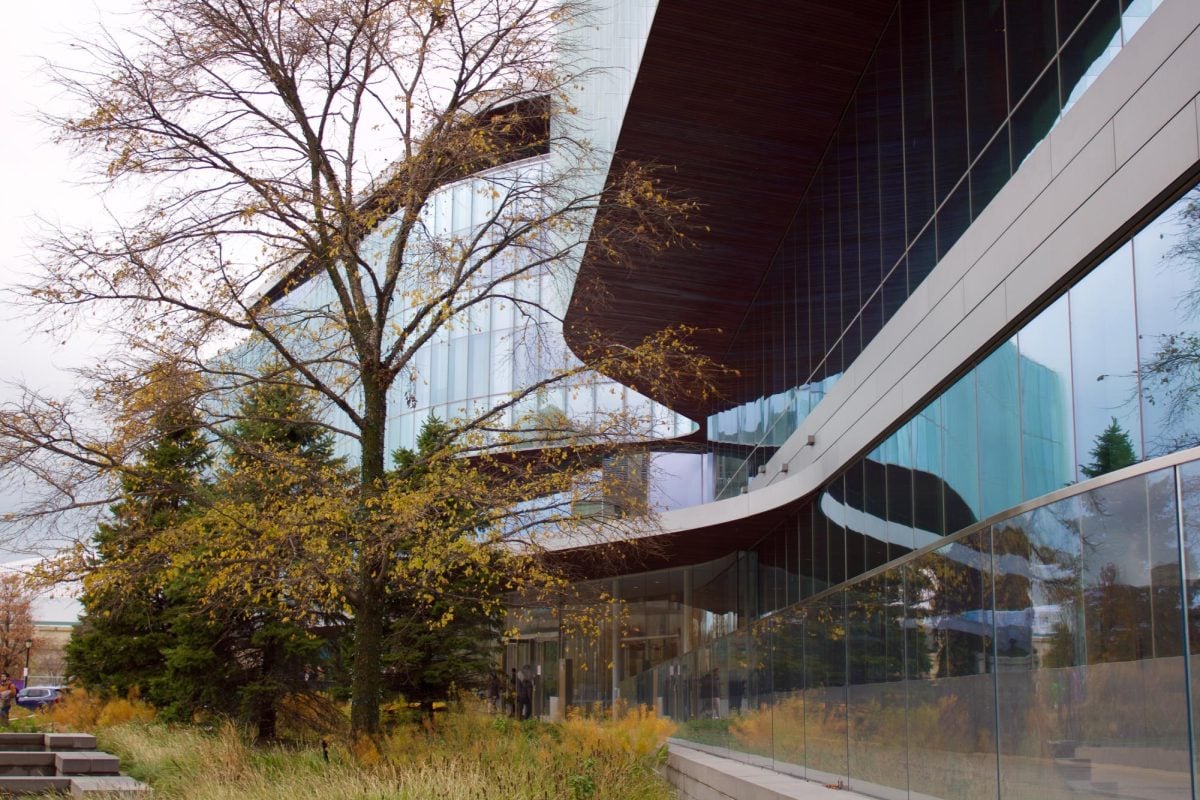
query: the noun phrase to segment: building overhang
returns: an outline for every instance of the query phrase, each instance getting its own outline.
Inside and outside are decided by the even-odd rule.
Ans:
[[[628,162],[658,164],[671,191],[699,204],[691,247],[672,248],[633,269],[605,261],[594,247],[585,254],[564,328],[569,345],[582,344],[591,331],[600,331],[614,342],[632,346],[671,322],[699,329],[692,341],[704,353],[741,374],[718,380],[718,408],[706,400],[670,398],[668,405],[692,419],[703,420],[709,413],[753,398],[739,396],[738,386],[754,385],[762,354],[731,352],[731,342],[746,315],[796,207],[806,189],[896,3],[892,0],[809,0],[736,6],[716,0],[660,0],[615,149],[613,174]],[[580,296],[596,285],[604,287],[605,302]],[[599,217],[616,212],[602,207]]]

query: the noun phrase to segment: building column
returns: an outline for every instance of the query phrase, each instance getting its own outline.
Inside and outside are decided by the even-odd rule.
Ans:
[[[692,567],[683,567],[683,591],[682,614],[680,644],[680,655],[688,652],[692,649],[691,632],[693,593],[693,572]]]

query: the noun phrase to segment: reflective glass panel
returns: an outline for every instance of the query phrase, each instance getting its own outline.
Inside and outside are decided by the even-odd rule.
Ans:
[[[904,616],[903,572],[897,569],[868,579],[850,588],[847,595],[848,657],[848,723],[850,787],[880,797],[907,798],[908,779],[906,695],[904,683]]]
[[[998,702],[1002,797],[1047,797],[1039,791],[1055,791],[1073,777],[1069,772],[1056,773],[1047,752],[1077,732],[1069,714],[1073,693],[1077,696],[1086,677],[1080,567],[1082,554],[1078,526],[1078,501],[1074,498],[995,525],[995,667],[998,672]]]
[[[970,178],[971,185],[972,219],[976,219],[1010,178],[1011,174],[1009,127],[1005,124],[996,137],[983,151],[972,166]]]
[[[1200,444],[1200,272],[1200,190],[1194,189],[1135,236],[1133,246],[1136,275],[1140,387],[1142,395],[1141,407],[1147,458]]]
[[[1063,297],[1022,328],[1018,335],[1023,499],[1030,499],[1067,486],[1074,480],[1070,343],[1067,299]]]
[[[903,0],[900,4],[901,25],[903,34],[902,57],[904,120],[905,193],[906,201],[907,239],[912,243],[930,219],[934,209],[934,172],[932,82],[930,59],[928,0]],[[928,272],[921,261],[922,270],[918,278],[910,280],[910,291]]]
[[[1117,0],[1100,0],[1093,4],[1092,0],[1060,0],[1060,23],[1064,15],[1063,6],[1082,7],[1089,10],[1086,17],[1063,48],[1060,57],[1061,84],[1064,101],[1064,110],[1076,101],[1091,84],[1120,47],[1120,11]],[[1065,30],[1060,26],[1060,34]]]
[[[804,618],[799,610],[785,612],[771,618],[773,647],[771,653],[772,672],[774,684],[774,698],[772,728],[774,768],[801,774],[805,761],[804,692]]]
[[[1191,705],[1190,709],[1193,737],[1200,728],[1200,462],[1193,462],[1179,466],[1177,475],[1179,496],[1181,503],[1184,573],[1184,590],[1187,634]],[[1200,749],[1193,747],[1193,772],[1200,776]]]
[[[806,775],[811,779],[832,782],[847,778],[846,659],[846,637],[844,596],[843,592],[810,604],[806,610],[806,628],[804,657],[806,681],[805,712]]]
[[[1005,0],[1006,10],[1005,17],[1008,54],[1009,88],[1010,105],[1015,107],[1034,84],[1042,70],[1050,63],[1057,49],[1057,36],[1055,4],[1044,0]],[[1014,137],[1019,138],[1021,132],[1015,132]]]
[[[1128,301],[1134,294],[1131,244],[1122,247],[1071,289],[1069,296],[1072,325],[1071,345],[1072,349],[1077,462],[1081,479],[1102,474],[1137,462],[1141,456],[1141,432],[1137,386],[1137,345],[1133,304]]]
[[[995,689],[990,671],[992,594],[989,531],[985,530],[920,557],[905,565],[906,665],[908,700],[909,788],[913,795],[963,800],[996,796]]]
[[[933,103],[935,143],[936,197],[939,204],[945,200],[967,170],[968,158],[966,76],[962,0],[930,0],[930,14]],[[969,222],[969,208],[964,200],[959,200],[964,217]],[[950,241],[944,238],[939,230],[939,241]]]
[[[1060,104],[1059,89],[1059,76],[1057,68],[1053,66],[1043,73],[1012,115],[1012,132],[1013,160],[1014,166],[1019,166],[1048,133],[1059,117]]]
[[[1007,84],[1004,32],[1005,26],[1003,0],[971,0],[962,4],[965,20],[967,90],[970,156],[973,160],[981,154],[1008,115]],[[975,215],[983,208],[976,202]],[[1007,139],[1003,150],[1007,162]]]
[[[978,392],[981,510],[981,516],[985,518],[1017,504],[1021,498],[1021,442],[1019,413],[1020,408],[1017,373],[1018,352],[1015,339],[1003,343],[976,368]]]
[[[912,432],[914,467],[913,478],[914,531],[920,546],[947,533],[944,517],[944,458],[942,401],[939,397],[925,407],[912,422]]]
[[[943,443],[945,448],[944,459],[946,479],[943,496],[947,529],[952,532],[965,528],[977,521],[980,512],[978,473],[979,462],[976,375],[974,369],[950,387],[941,398],[945,435]]]

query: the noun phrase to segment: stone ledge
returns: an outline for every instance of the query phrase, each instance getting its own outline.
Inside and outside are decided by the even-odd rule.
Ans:
[[[108,800],[112,798],[121,798],[121,800],[141,800],[152,796],[152,791],[149,786],[128,776],[84,776],[71,778],[71,797],[82,798],[97,796],[102,796]]]
[[[669,754],[665,770],[667,778],[680,792],[680,800],[855,800],[866,796],[845,790],[831,789],[823,785],[751,764],[694,749],[685,742],[672,739],[669,744]]]
[[[69,791],[71,784],[71,778],[49,776],[6,776],[0,778],[0,795],[6,796],[34,795]]]
[[[94,775],[117,776],[119,772],[119,761],[117,757],[109,754],[97,751],[77,751],[73,752],[55,752],[55,766],[58,774],[70,776],[81,775]]]
[[[92,751],[96,750],[97,744],[96,737],[90,734],[70,733],[44,733],[45,745],[48,750],[79,750]]]

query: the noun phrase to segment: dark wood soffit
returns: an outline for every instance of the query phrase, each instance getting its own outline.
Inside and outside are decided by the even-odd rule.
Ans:
[[[776,509],[734,522],[615,543],[611,545],[582,547],[552,554],[551,561],[573,579],[600,579],[676,567],[701,564],[721,558],[734,551],[751,549],[767,535],[789,519],[789,511],[794,505],[781,509]]]
[[[616,165],[629,160],[664,165],[664,178],[675,191],[701,204],[693,246],[674,249],[633,269],[604,262],[591,251],[585,255],[565,326],[569,344],[584,341],[578,331],[599,330],[616,342],[632,344],[671,322],[702,328],[695,341],[704,353],[752,378],[756,363],[728,363],[729,342],[747,313],[772,256],[864,69],[896,0],[779,0],[730,5],[726,0],[660,0],[616,148]],[[672,401],[676,411],[700,421],[712,410],[709,403]],[[722,397],[737,402],[733,379],[720,387]],[[603,286],[602,303],[584,287]]]

